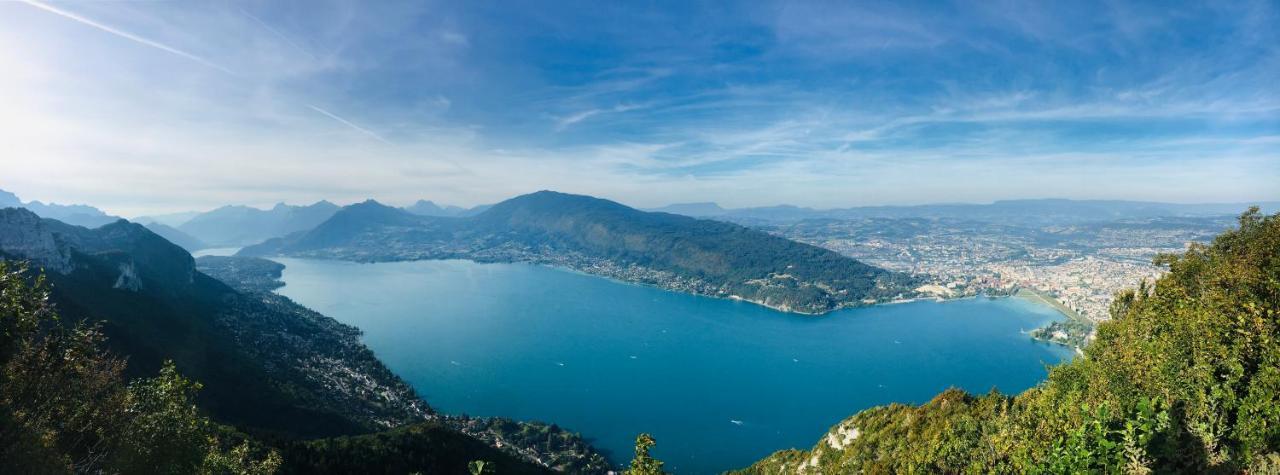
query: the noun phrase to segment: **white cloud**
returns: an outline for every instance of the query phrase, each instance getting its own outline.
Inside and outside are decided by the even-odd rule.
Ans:
[[[189,59],[204,65],[229,74],[236,74],[230,70],[220,65],[201,57],[156,41],[148,39],[127,31],[106,25],[68,11],[57,8],[37,0],[18,0],[18,1],[94,28],[154,48]]]
[[[392,144],[390,142],[378,134],[372,131],[357,125],[349,121],[322,108],[308,104],[307,107],[348,127],[370,137],[387,144]]]

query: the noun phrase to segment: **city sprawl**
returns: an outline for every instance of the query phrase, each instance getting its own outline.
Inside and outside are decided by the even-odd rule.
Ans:
[[[1233,216],[1182,218],[1157,218],[1062,225],[1040,225],[1035,222],[1008,224],[941,218],[814,219],[785,224],[752,224],[776,234],[833,250],[883,268],[923,275],[932,283],[923,289],[944,297],[984,294],[1008,294],[1021,288],[1038,291],[1093,322],[1107,319],[1113,293],[1144,280],[1152,281],[1164,272],[1151,261],[1159,253],[1182,252],[1190,242],[1207,242],[1234,222]]]

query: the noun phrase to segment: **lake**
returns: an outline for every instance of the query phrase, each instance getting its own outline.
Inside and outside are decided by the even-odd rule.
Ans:
[[[862,409],[891,402],[922,403],[951,385],[981,393],[993,388],[1016,393],[1044,379],[1047,366],[1071,357],[1069,349],[1035,342],[1022,332],[1063,317],[1051,308],[1014,298],[905,303],[839,311],[820,317],[785,314],[742,302],[686,295],[545,267],[523,264],[482,264],[456,260],[365,264],[337,261],[282,258],[285,285],[278,293],[365,332],[364,341],[392,370],[412,384],[439,412],[547,421],[583,434],[619,465],[630,459],[635,434],[648,431],[658,440],[654,453],[676,474],[702,474],[742,467],[775,451],[792,447],[808,449],[834,424]]]

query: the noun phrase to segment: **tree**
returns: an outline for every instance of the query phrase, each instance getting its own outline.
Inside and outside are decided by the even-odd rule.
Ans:
[[[1238,229],[1226,231],[1210,244],[1193,243],[1182,255],[1159,255],[1154,262],[1170,270],[1151,285],[1145,282],[1115,296],[1110,320],[1097,326],[1097,336],[1080,357],[1051,369],[1046,381],[1014,397],[992,394],[975,398],[951,389],[923,406],[891,405],[868,409],[838,424],[838,429],[857,428],[859,436],[836,448],[822,440],[810,452],[782,451],[742,471],[753,474],[793,473],[797,468],[826,473],[1280,473],[1280,321],[1280,215],[1263,216],[1254,208],[1240,216]]]
[[[193,402],[195,394],[202,386],[181,376],[172,361],[166,361],[157,377],[141,380],[129,385],[127,410],[130,416],[123,432],[123,446],[117,462],[126,472],[140,472],[184,474],[201,465],[208,450],[208,440],[211,429],[209,421],[200,415]]]
[[[495,468],[491,463],[481,460],[477,460],[469,462],[468,467],[469,473],[472,475],[483,475],[495,473]]]
[[[193,399],[201,384],[182,377],[173,362],[166,362],[158,376],[126,384],[122,376],[126,363],[105,350],[103,334],[95,324],[64,325],[49,301],[49,288],[43,276],[30,277],[28,267],[0,261],[0,455],[7,473],[191,473],[253,475],[273,473],[280,464],[280,457],[272,451],[259,461],[248,443],[225,450],[214,436],[215,426],[196,409]]]
[[[627,475],[662,475],[666,473],[663,470],[664,463],[652,457],[649,452],[652,447],[656,445],[654,438],[649,433],[642,433],[636,438],[635,449],[635,455],[628,468],[624,473]]]

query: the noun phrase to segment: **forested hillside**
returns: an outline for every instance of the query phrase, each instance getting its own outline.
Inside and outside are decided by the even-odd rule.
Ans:
[[[453,218],[419,216],[371,201],[348,206],[314,229],[246,248],[240,253],[247,256],[278,255],[335,258],[363,261],[463,258],[484,261],[524,261],[569,267],[585,272],[692,293],[728,298],[739,298],[786,311],[821,313],[839,308],[886,301],[912,293],[914,278],[871,266],[829,250],[796,242],[738,225],[663,213],[643,212],[614,202],[587,196],[542,191],[502,202],[473,217]]]
[[[895,404],[866,410],[836,425],[809,451],[781,451],[740,472],[747,474],[815,473],[1162,473],[1277,473],[1280,461],[1280,215],[1264,216],[1254,210],[1240,217],[1239,228],[1222,234],[1211,245],[1194,245],[1182,255],[1165,255],[1157,259],[1171,271],[1153,284],[1144,283],[1119,295],[1112,309],[1112,321],[1100,325],[1096,341],[1085,349],[1084,356],[1052,369],[1046,382],[1018,395],[973,395],[950,389],[920,407]]]
[[[6,344],[30,353],[27,359],[8,359],[0,396],[0,452],[17,451],[33,472],[58,472],[103,466],[122,471],[108,459],[126,448],[113,446],[116,433],[135,410],[120,401],[159,372],[166,408],[201,428],[185,432],[179,473],[191,473],[207,452],[222,457],[231,439],[258,441],[244,448],[265,457],[264,445],[292,450],[312,438],[363,435],[395,428],[375,440],[413,440],[415,450],[383,453],[384,460],[401,457],[401,465],[434,472],[458,471],[470,460],[506,461],[506,468],[580,467],[600,471],[608,465],[577,435],[551,425],[508,421],[446,418],[434,414],[410,387],[387,369],[359,340],[359,331],[267,291],[275,280],[261,275],[280,272],[278,264],[232,258],[210,259],[211,268],[232,285],[202,273],[188,253],[138,224],[120,221],[92,230],[45,219],[22,209],[0,209],[0,264],[21,260],[35,266],[23,273],[6,267],[0,295],[10,303],[0,314],[0,323],[21,328],[5,330]],[[400,429],[428,421],[437,424],[424,433]],[[247,434],[219,437],[223,423]],[[365,451],[390,450],[391,445],[376,445]],[[22,287],[39,276],[40,285]]]

